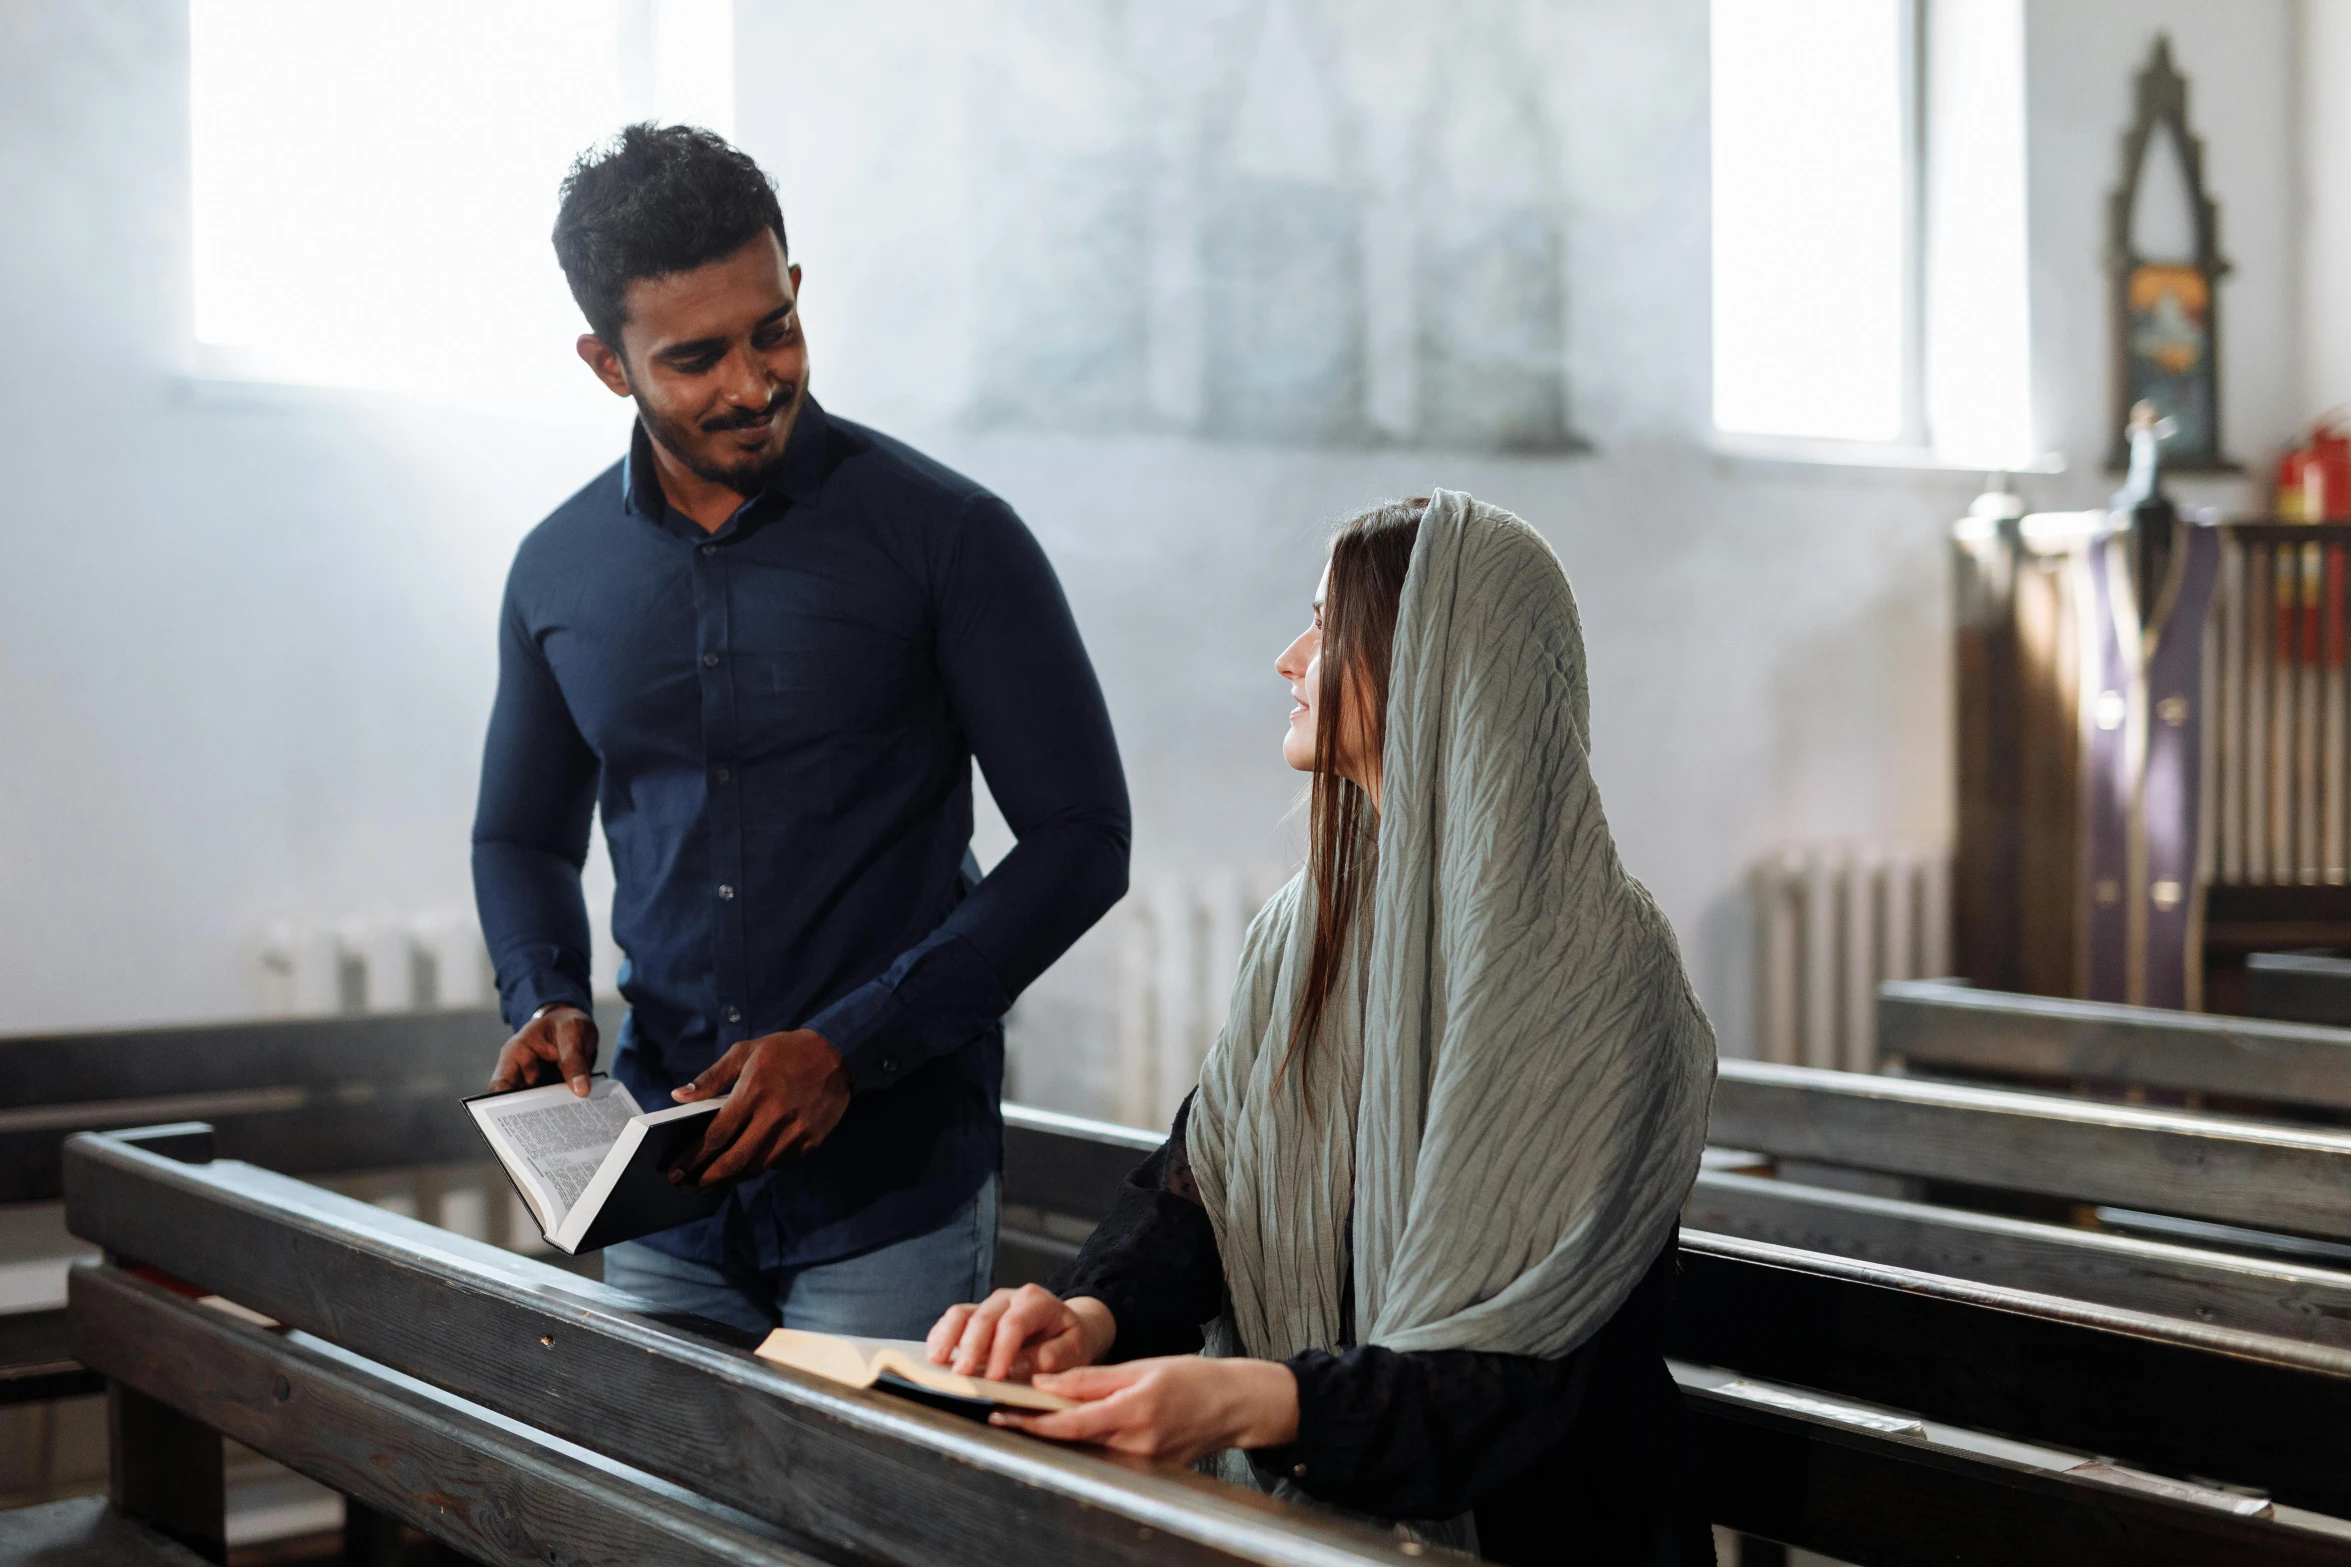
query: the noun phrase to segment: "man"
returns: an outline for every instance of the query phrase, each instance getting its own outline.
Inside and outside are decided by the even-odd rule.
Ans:
[[[993,1260],[1004,1015],[1013,998],[1125,891],[1129,834],[1127,796],[1103,700],[1053,571],[1013,511],[976,485],[884,436],[830,416],[810,396],[797,290],[776,194],[751,159],[700,129],[634,126],[576,163],[564,185],[554,248],[589,326],[579,356],[639,413],[628,455],[549,516],[520,546],[503,605],[500,676],[472,841],[477,899],[510,1027],[492,1088],[563,1079],[584,1094],[600,1045],[590,1008],[588,925],[580,882],[592,807],[600,805],[617,882],[613,919],[629,1011],[612,1070],[645,1108],[733,1092],[677,1178],[737,1185],[717,1217],[606,1251],[605,1278],[658,1303],[760,1333],[774,1325],[919,1338],[947,1305],[986,1294]],[[983,882],[969,853],[975,756],[1019,843]]]

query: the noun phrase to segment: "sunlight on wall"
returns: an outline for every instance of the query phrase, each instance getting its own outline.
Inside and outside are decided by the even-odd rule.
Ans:
[[[1933,445],[1946,459],[1989,469],[2021,469],[2038,461],[2031,391],[2030,263],[2028,250],[2024,0],[1969,0],[1967,4],[1930,7],[1927,44],[1925,413]]]
[[[1909,256],[1903,6],[1896,0],[1714,0],[1712,11],[1715,423],[1738,433],[1892,442],[1906,435],[1905,346]]]
[[[194,0],[190,21],[196,368],[209,374],[426,392],[522,411],[574,412],[603,398],[569,351],[580,325],[548,242],[560,179],[574,155],[630,118],[679,119],[732,131],[732,30],[729,0],[509,0],[489,7],[460,0],[415,0],[393,8],[314,4],[304,0]]]

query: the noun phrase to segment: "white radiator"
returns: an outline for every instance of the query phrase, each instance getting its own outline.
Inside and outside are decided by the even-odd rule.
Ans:
[[[408,917],[358,916],[320,922],[279,921],[262,934],[253,952],[259,1016],[276,1017],[393,1012],[423,1008],[490,1006],[498,999],[495,977],[475,916],[469,909],[446,909]],[[598,997],[617,994],[617,973],[622,957],[602,918],[593,919],[592,973]]]
[[[1112,1114],[1127,1125],[1163,1128],[1197,1080],[1199,1068],[1224,1021],[1248,923],[1288,876],[1273,867],[1214,866],[1136,875],[1129,894],[1107,917],[1115,928],[1114,1035],[1117,1058]]]
[[[255,955],[261,1016],[297,1016],[402,1011],[418,1008],[489,1005],[497,995],[481,934],[470,912],[449,911],[408,918],[355,918],[319,923],[278,922],[262,935]]]
[[[1868,1072],[1878,1069],[1874,993],[1883,980],[1934,977],[1947,972],[1949,949],[1949,873],[1947,855],[1938,850],[1838,846],[1787,850],[1757,865],[1750,879],[1755,916],[1756,1056],[1765,1061]]]

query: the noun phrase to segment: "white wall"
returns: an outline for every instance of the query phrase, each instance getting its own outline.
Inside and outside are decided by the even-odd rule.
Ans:
[[[2309,415],[2351,404],[2351,95],[2344,90],[2351,77],[2351,0],[2300,0],[2299,105],[2302,121],[2302,264],[2308,324],[2303,367],[2303,408]]]
[[[1275,754],[1285,700],[1268,667],[1303,615],[1325,526],[1360,501],[1443,483],[1522,512],[1559,546],[1579,594],[1592,654],[1596,765],[1630,867],[1658,892],[1732,1049],[1746,1039],[1744,866],[1789,839],[1939,838],[1950,811],[1944,529],[1976,486],[1969,478],[1723,461],[1707,451],[1705,3],[1525,6],[1555,97],[1566,216],[1571,417],[1593,454],[1541,459],[973,430],[941,388],[977,372],[955,312],[985,293],[951,211],[920,200],[963,88],[901,10],[743,0],[738,89],[740,135],[780,178],[808,293],[816,388],[838,412],[890,427],[1002,491],[1034,525],[1061,570],[1106,685],[1135,790],[1140,865],[1267,858],[1297,785]],[[185,391],[185,19],[176,0],[0,0],[0,183],[13,205],[0,257],[0,330],[17,370],[0,385],[9,503],[0,543],[0,1029],[239,1014],[252,1006],[245,953],[267,918],[465,902],[466,829],[493,668],[492,610],[514,540],[618,450],[620,425],[559,425],[357,398],[217,400]],[[2031,492],[2038,503],[2103,492],[2104,322],[2091,223],[2143,43],[2101,38],[2098,17],[2174,12],[2233,252],[2229,440],[2249,457],[2288,422],[2287,325],[2253,302],[2291,273],[2277,84],[2287,65],[2283,1],[2207,7],[2038,2],[2031,45],[2042,84],[2071,47],[2096,61],[2077,97],[2035,89],[2056,138],[2033,156],[2045,396],[2082,468]],[[904,120],[885,143],[828,135],[828,98],[875,68],[891,78]]]
[[[467,904],[467,825],[493,659],[493,614],[506,561],[524,528],[606,461],[623,425],[580,429],[354,398],[192,399],[182,381],[187,293],[185,14],[174,0],[0,2],[0,181],[9,209],[0,249],[0,329],[14,367],[0,382],[0,464],[8,475],[0,544],[0,1029],[31,1029],[251,1012],[248,945],[269,919]]]

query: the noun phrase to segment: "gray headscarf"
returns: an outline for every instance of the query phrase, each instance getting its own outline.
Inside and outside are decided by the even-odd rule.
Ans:
[[[1685,977],[1673,931],[1645,890],[1622,869],[1589,768],[1587,682],[1578,615],[1560,561],[1525,522],[1457,492],[1437,491],[1417,533],[1394,640],[1368,944],[1327,1008],[1325,1031],[1278,1082],[1314,923],[1303,872],[1259,914],[1248,936],[1230,1017],[1203,1070],[1186,1146],[1221,1251],[1232,1304],[1211,1348],[1276,1359],[1337,1344],[1349,1214],[1358,1341],[1403,1350],[1471,1349],[1558,1358],[1580,1346],[1622,1305],[1670,1233],[1697,1171],[1714,1075],[1714,1037]]]

